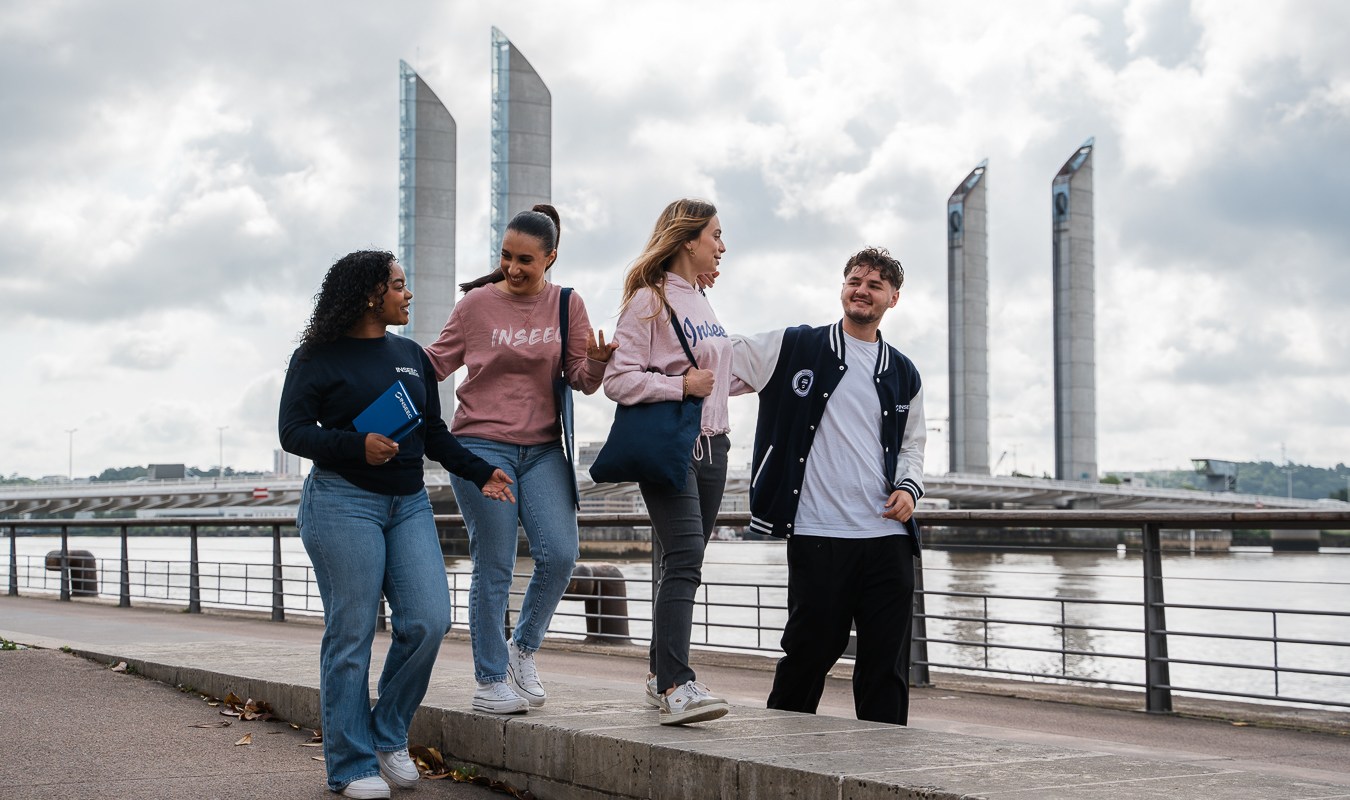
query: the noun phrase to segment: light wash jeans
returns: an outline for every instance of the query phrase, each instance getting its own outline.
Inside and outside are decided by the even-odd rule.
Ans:
[[[504,625],[517,553],[517,524],[525,529],[534,566],[512,638],[523,653],[537,652],[556,608],[569,584],[578,554],[578,536],[572,471],[559,443],[525,446],[471,437],[458,437],[461,444],[479,457],[502,469],[514,482],[515,505],[485,498],[473,482],[451,475],[451,483],[468,531],[473,568],[469,602],[471,636],[476,680],[482,683],[506,680],[508,658]]]
[[[313,565],[324,608],[325,629],[320,654],[321,711],[325,761],[329,788],[337,792],[354,780],[379,774],[375,751],[392,752],[406,747],[409,724],[424,695],[441,642],[451,623],[451,609],[447,578],[430,504],[425,489],[411,495],[385,496],[358,488],[333,471],[314,468],[306,479],[297,516],[297,527]],[[381,593],[389,600],[392,639],[378,686],[378,699],[372,709],[369,692],[369,665]]]

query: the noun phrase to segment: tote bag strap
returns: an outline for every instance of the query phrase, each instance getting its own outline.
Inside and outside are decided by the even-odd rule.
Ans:
[[[672,307],[667,302],[665,305],[669,318],[681,345],[694,368],[698,368],[698,365],[682,329],[676,320],[676,317]]]

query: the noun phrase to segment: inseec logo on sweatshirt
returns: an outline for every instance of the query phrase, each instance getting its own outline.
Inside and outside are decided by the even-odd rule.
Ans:
[[[420,378],[420,374],[417,369],[405,366],[395,367],[395,372],[400,373],[407,374],[415,378]]]
[[[494,347],[502,345],[514,347],[549,343],[561,340],[560,328],[554,326],[539,328],[522,328],[518,329],[509,327],[503,328],[494,328],[491,332],[490,344]]]

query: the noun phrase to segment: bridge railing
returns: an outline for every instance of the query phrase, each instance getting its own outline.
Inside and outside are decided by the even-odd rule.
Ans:
[[[1046,528],[1135,530],[1142,550],[1141,601],[924,589],[924,564],[918,564],[910,677],[916,685],[928,684],[930,668],[1142,690],[1149,712],[1171,712],[1173,692],[1350,709],[1350,611],[1166,602],[1162,531],[1194,529],[1286,529],[1333,530],[1350,528],[1350,511],[1003,511],[925,511],[923,521],[927,528]],[[71,599],[70,529],[115,529],[121,542],[116,595],[119,606],[130,606],[133,595],[152,602],[185,602],[189,613],[199,613],[204,605],[268,608],[274,621],[284,621],[287,613],[321,614],[310,566],[282,563],[282,537],[293,532],[293,517],[266,519],[178,519],[0,520],[9,537],[8,592],[17,596],[22,576],[28,590],[57,593],[62,600]],[[786,587],[782,582],[706,581],[700,593],[694,645],[774,654],[786,614]],[[227,527],[266,530],[272,545],[271,565],[202,563],[197,540],[202,530]],[[149,528],[186,528],[190,543],[187,561],[132,561],[128,551],[129,532]],[[1172,666],[1262,672],[1272,677],[1273,691],[1233,690],[1219,681],[1182,686],[1172,682]],[[62,536],[57,576],[18,557],[15,545],[20,536],[57,532]],[[650,579],[625,579],[626,593],[645,614],[629,609],[622,616],[640,630],[649,630]],[[651,523],[645,515],[583,515],[582,527],[646,527]],[[584,629],[584,613],[565,603],[556,615],[551,635],[574,636]],[[458,617],[468,599],[469,575],[452,571],[447,577]],[[1317,680],[1327,691],[1314,697],[1282,690],[1282,682]],[[1305,620],[1329,620],[1341,636],[1308,636],[1299,632]],[[1221,643],[1229,658],[1199,657],[1187,645],[1199,641]],[[1075,669],[1086,659],[1137,665],[1128,670]],[[1103,610],[1115,623],[1077,621],[1084,608]],[[720,516],[719,525],[748,525],[748,514]],[[1215,626],[1202,617],[1235,614],[1240,620]],[[440,526],[462,525],[458,516],[437,516]],[[1168,612],[1187,617],[1186,625],[1168,626]],[[1268,649],[1271,658],[1258,661],[1251,648]],[[1087,633],[1104,644],[1091,647],[1082,644]],[[1320,657],[1299,661],[1309,650],[1316,650]]]

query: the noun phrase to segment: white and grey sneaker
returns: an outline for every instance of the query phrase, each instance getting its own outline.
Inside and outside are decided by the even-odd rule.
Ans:
[[[404,748],[399,750],[390,752],[376,751],[377,759],[381,775],[388,783],[401,788],[411,788],[416,784],[420,777],[419,771],[411,759],[408,749]]]
[[[522,652],[513,640],[509,640],[507,644],[508,654],[507,672],[509,680],[519,695],[527,700],[530,706],[541,706],[545,703],[547,695],[539,679],[534,654]]]
[[[645,699],[647,704],[657,709],[661,709],[664,705],[664,699],[659,691],[657,687],[657,680],[655,675],[650,675],[645,682]]]
[[[504,681],[496,681],[488,683],[478,683],[472,702],[472,708],[478,711],[497,714],[513,714],[526,713],[529,709],[529,702],[520,696]]]
[[[380,800],[390,797],[390,789],[384,779],[377,775],[354,780],[345,786],[341,792],[342,797],[357,798],[361,800]]]
[[[659,722],[663,725],[677,725],[714,720],[728,714],[729,706],[726,700],[713,696],[706,686],[696,681],[691,680],[680,686],[663,698],[663,703],[659,715]]]

